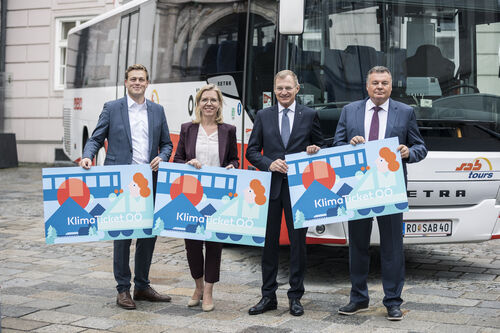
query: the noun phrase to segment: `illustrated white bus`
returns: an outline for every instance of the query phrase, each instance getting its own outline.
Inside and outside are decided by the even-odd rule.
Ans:
[[[148,98],[164,106],[172,140],[176,145],[181,124],[193,118],[194,97],[198,89],[208,82],[217,84],[225,94],[224,121],[237,126],[241,159],[252,129],[252,121],[258,110],[275,103],[273,92],[273,76],[279,70],[290,69],[297,73],[301,86],[298,98],[301,102],[318,111],[324,136],[331,142],[342,107],[353,101],[366,98],[366,73],[373,65],[385,65],[393,74],[392,98],[412,105],[429,151],[426,160],[409,166],[408,194],[410,209],[404,216],[405,243],[480,242],[500,237],[500,81],[499,76],[500,6],[498,1],[390,0],[297,0],[276,1],[266,0],[231,1],[134,0],[72,29],[68,37],[66,81],[64,96],[64,151],[74,161],[79,161],[85,141],[92,133],[104,102],[125,96],[124,71],[129,64],[142,63],[150,70],[150,85],[146,93]],[[347,223],[336,223],[308,229],[308,243],[347,244]],[[375,223],[371,242],[378,244],[378,231]],[[102,163],[105,152],[103,148],[98,154],[97,163]],[[287,232],[282,232],[281,244],[287,244]],[[249,168],[249,163],[242,158],[240,167]]]

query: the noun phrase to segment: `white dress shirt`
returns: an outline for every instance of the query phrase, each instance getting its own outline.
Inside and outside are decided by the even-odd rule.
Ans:
[[[385,139],[385,133],[387,125],[387,121],[389,104],[389,99],[380,106],[382,109],[378,111],[379,123],[379,130],[378,139]],[[366,101],[365,110],[364,126],[365,132],[365,141],[368,141],[369,133],[371,125],[372,118],[375,111],[372,108],[376,106],[370,98]]]
[[[217,129],[213,134],[208,135],[200,123],[199,127],[196,144],[196,150],[195,155],[197,160],[203,165],[221,167],[219,154],[218,133]]]
[[[288,108],[289,110],[287,114],[287,115],[289,119],[290,127],[290,135],[291,133],[293,128],[293,124],[295,111],[296,105],[296,101],[294,101]],[[278,102],[279,122],[279,130],[281,134],[281,132],[282,120],[284,107]]]
[[[133,151],[132,164],[149,164],[149,135],[147,109],[146,100],[143,104],[138,104],[131,98],[127,95],[128,112],[131,134],[132,145]]]

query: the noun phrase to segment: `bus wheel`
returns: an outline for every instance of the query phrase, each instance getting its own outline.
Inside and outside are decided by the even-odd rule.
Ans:
[[[131,234],[135,231],[133,230],[122,230],[121,232],[124,236],[128,236],[133,235]]]
[[[149,229],[143,229],[144,234],[149,235],[153,234],[152,233],[152,228],[147,228]]]
[[[395,204],[395,207],[400,210],[403,210],[407,208],[408,207],[408,203],[406,202],[402,202],[404,203],[399,203]]]
[[[236,235],[232,234],[229,236],[231,240],[236,241],[242,240],[240,239],[244,236],[240,235]]]
[[[265,237],[263,237],[253,236],[252,239],[253,239],[255,243],[259,244],[264,243],[265,239]]]
[[[380,206],[376,207],[373,207],[372,210],[376,213],[380,213],[384,211],[385,207],[386,206]]]
[[[225,233],[216,233],[216,237],[222,240],[226,239],[229,235]]]
[[[365,216],[363,215],[368,215],[370,212],[370,208],[366,208],[368,209],[362,209],[358,210],[358,212],[359,214]]]
[[[120,235],[120,231],[108,231],[109,236],[113,238],[115,238],[119,236]]]

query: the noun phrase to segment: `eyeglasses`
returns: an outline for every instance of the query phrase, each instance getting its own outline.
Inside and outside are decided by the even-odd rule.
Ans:
[[[282,92],[284,89],[286,92],[290,92],[296,88],[294,87],[289,86],[285,87],[277,87],[274,89],[278,92]]]
[[[208,104],[210,102],[212,104],[216,104],[218,103],[218,99],[214,98],[203,98],[199,101],[203,104]]]

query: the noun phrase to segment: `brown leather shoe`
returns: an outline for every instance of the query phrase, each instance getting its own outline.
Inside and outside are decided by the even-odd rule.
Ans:
[[[117,298],[117,302],[116,300],[117,305],[124,309],[131,310],[136,309],[136,305],[132,299],[129,291],[127,289],[127,291],[119,293],[118,292]]]
[[[147,289],[143,290],[134,289],[134,300],[139,301],[161,302],[169,302],[171,301],[171,297],[167,295],[162,295],[157,292],[151,287],[149,286]]]

